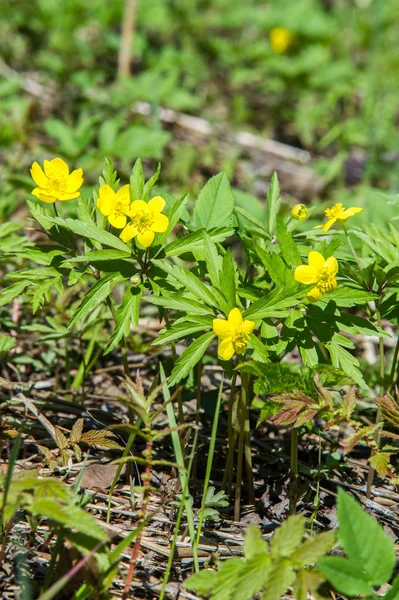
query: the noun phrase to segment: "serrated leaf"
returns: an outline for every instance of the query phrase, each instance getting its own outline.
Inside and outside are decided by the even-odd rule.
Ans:
[[[119,343],[123,337],[127,337],[129,335],[131,327],[137,327],[139,319],[139,312],[141,299],[143,291],[143,285],[138,288],[128,288],[125,293],[123,301],[116,311],[116,326],[108,344],[104,351],[104,355],[105,355],[112,351]]]
[[[68,324],[68,329],[80,322],[84,319],[100,304],[109,296],[113,288],[116,283],[124,280],[124,277],[114,273],[110,273],[97,281],[84,297],[80,305],[73,315]]]
[[[26,288],[30,285],[30,282],[25,280],[26,281],[21,281],[14,284],[3,289],[0,294],[0,306],[4,306],[22,294]]]
[[[339,523],[339,539],[344,549],[353,563],[366,573],[369,581],[374,585],[381,585],[389,581],[396,562],[395,550],[393,542],[386,534],[373,517],[365,512],[361,506],[349,495],[340,488],[338,495],[337,511]]]
[[[88,239],[121,251],[130,255],[131,253],[130,248],[116,236],[106,231],[101,229],[95,225],[68,218],[64,220],[58,217],[47,217],[51,222],[63,227],[76,234],[87,238]]]
[[[205,229],[207,230],[218,227],[228,227],[231,223],[232,214],[234,207],[234,197],[226,173],[222,172],[210,179],[201,190],[196,203],[194,211],[194,220],[196,229]]]
[[[55,430],[55,440],[57,445],[59,449],[63,449],[67,447],[68,445],[68,441],[67,439],[60,429],[56,427]]]
[[[369,464],[381,477],[385,477],[387,475],[390,465],[390,458],[391,454],[387,452],[378,452],[369,458]]]
[[[312,538],[307,540],[292,554],[291,559],[296,568],[303,568],[314,564],[324,556],[334,545],[336,541],[336,532],[332,529],[331,531],[323,532]]]
[[[276,228],[277,214],[278,214],[281,202],[280,197],[280,191],[278,179],[276,172],[274,172],[271,179],[269,189],[266,196],[266,217],[267,229],[270,235],[274,235]]]
[[[205,233],[201,230],[189,234],[174,241],[169,244],[164,248],[165,256],[169,257],[174,256],[178,256],[185,253],[191,252],[195,252],[198,260],[204,259],[203,246],[204,242],[203,233]],[[207,231],[210,240],[215,243],[222,242],[227,238],[234,234],[234,229],[230,227],[225,227],[221,228],[213,228]]]
[[[195,592],[199,594],[207,595],[211,592],[215,585],[218,575],[216,571],[207,570],[203,570],[198,573],[191,576],[182,583],[183,587],[187,589]]]
[[[290,232],[288,231],[286,223],[277,215],[277,236],[279,244],[280,251],[287,264],[293,268],[301,264],[301,259],[299,251],[296,245]]]
[[[295,515],[288,518],[276,531],[273,536],[271,543],[271,555],[273,559],[278,558],[286,558],[291,556],[298,547],[302,540],[305,530],[305,519],[300,515]]]
[[[105,430],[91,430],[82,434],[80,441],[85,443],[89,445],[97,446],[110,449],[121,449],[121,446],[114,440],[115,436],[112,432]]]
[[[258,554],[269,554],[269,548],[267,542],[263,540],[260,529],[255,525],[249,525],[245,533],[243,549],[244,556],[246,559],[250,559],[254,556]]]
[[[79,263],[83,262],[92,263],[108,261],[112,261],[122,259],[131,258],[131,252],[124,251],[120,250],[110,249],[108,250],[102,250],[92,251],[84,255],[80,255],[72,258],[68,258],[65,262],[72,263]]]
[[[84,419],[82,418],[76,421],[73,426],[70,435],[70,442],[73,443],[79,442],[81,438],[81,436],[83,432]]]
[[[374,596],[374,591],[370,584],[366,580],[364,573],[362,573],[361,567],[346,558],[335,556],[331,556],[320,560],[317,564],[317,566],[337,591],[350,597],[362,595]]]
[[[269,573],[266,588],[262,596],[262,600],[280,600],[281,597],[294,582],[296,575],[294,570],[287,560],[282,560],[275,563]]]
[[[193,342],[189,347],[185,349],[177,361],[169,379],[169,384],[170,386],[174,385],[187,376],[190,371],[198,362],[202,357],[212,340],[214,339],[215,335],[213,331],[204,334]]]
[[[0,335],[0,358],[4,358],[16,345],[16,341],[13,337],[1,334]]]
[[[187,322],[183,323],[175,324],[168,329],[160,332],[159,337],[151,345],[159,345],[167,343],[174,341],[183,337],[189,336],[193,333],[201,331],[205,328],[204,324],[190,323]],[[212,322],[210,318],[210,322],[207,327],[212,327]]]

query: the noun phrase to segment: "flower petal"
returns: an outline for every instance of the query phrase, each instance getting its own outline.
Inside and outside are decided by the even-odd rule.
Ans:
[[[113,207],[115,203],[116,195],[113,189],[109,185],[105,184],[99,187],[99,197],[97,200],[97,207],[103,215],[107,216],[110,215],[113,210]]]
[[[146,202],[142,200],[135,200],[135,202],[134,200],[130,206],[129,213],[130,217],[138,212],[139,212],[143,211],[147,213],[148,211],[148,206]]]
[[[148,202],[148,207],[150,211],[157,212],[161,213],[166,204],[166,202],[161,196],[157,196],[153,198]]]
[[[83,171],[80,167],[79,169],[74,170],[67,178],[65,191],[68,192],[76,192],[82,186],[83,182]]]
[[[334,225],[337,220],[337,218],[335,217],[333,218],[332,218],[324,224],[322,228],[324,232],[326,232]]]
[[[213,330],[215,334],[218,338],[223,339],[231,338],[233,334],[233,331],[229,323],[226,319],[214,319],[213,322]]]
[[[122,241],[126,243],[136,236],[138,232],[137,228],[131,223],[129,223],[123,230],[119,236]]]
[[[355,215],[356,214],[361,213],[364,209],[362,208],[352,207],[350,208],[345,210],[341,217],[342,220],[345,220],[350,217]]]
[[[125,227],[127,220],[126,216],[122,214],[114,212],[113,212],[108,216],[108,220],[110,224],[114,227],[118,229],[122,229]]]
[[[38,162],[34,162],[32,165],[30,172],[33,179],[37,186],[44,188],[47,186],[48,178],[47,178]]]
[[[317,282],[317,271],[313,267],[305,265],[301,265],[295,269],[294,278],[297,281],[304,284],[311,284]]]
[[[30,193],[35,196],[39,198],[41,200],[47,203],[53,203],[55,202],[57,198],[50,196],[45,192],[47,191],[40,188],[36,188]]]
[[[152,231],[162,233],[166,231],[168,227],[169,223],[169,219],[164,215],[162,214],[158,214],[154,222],[151,227]]]
[[[140,234],[139,232],[137,235],[137,239],[140,244],[145,248],[150,247],[154,239],[155,235],[156,234],[152,231],[148,230]]]
[[[70,192],[72,193],[64,192],[60,192],[49,188],[49,190],[48,191],[54,194],[58,200],[63,201],[74,199],[80,196],[80,192]]]
[[[316,302],[321,299],[323,294],[322,293],[319,289],[318,287],[315,287],[307,293],[307,297],[310,302]]]
[[[228,316],[228,322],[230,326],[234,329],[238,328],[243,322],[241,311],[237,308],[233,308],[230,312]]]
[[[116,193],[116,197],[118,201],[126,205],[127,209],[131,208],[130,207],[130,186],[128,185],[123,185]]]
[[[244,333],[248,335],[250,335],[253,331],[255,326],[255,322],[246,319],[246,320],[243,321],[241,328]]]
[[[315,251],[311,251],[308,256],[308,265],[313,268],[317,271],[321,269],[324,266],[325,260],[321,253]]]
[[[234,347],[232,343],[232,338],[228,338],[223,340],[219,343],[218,350],[218,354],[221,359],[226,361],[231,359],[234,354]]]
[[[60,158],[55,158],[50,161],[44,159],[44,172],[48,177],[53,176],[67,177],[69,174],[69,168],[66,162]]]
[[[330,273],[335,276],[338,271],[339,267],[338,262],[336,258],[332,256],[328,258],[325,262],[324,267],[328,268],[329,273]]]

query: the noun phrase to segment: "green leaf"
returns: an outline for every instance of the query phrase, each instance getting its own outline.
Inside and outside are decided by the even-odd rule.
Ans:
[[[210,239],[209,235],[204,231],[200,233],[202,233],[203,237],[203,249],[201,253],[205,260],[208,275],[213,286],[219,289],[221,288],[220,279],[223,261],[223,257],[219,254],[216,245]],[[196,256],[197,260],[201,260],[201,257],[197,257],[195,250],[194,255]]]
[[[271,543],[271,555],[273,559],[278,558],[286,558],[291,556],[299,546],[303,538],[305,530],[305,519],[300,515],[295,515],[288,518],[276,531],[273,536]]]
[[[70,328],[87,317],[91,312],[109,296],[113,288],[116,283],[124,280],[124,278],[113,273],[110,273],[95,283],[93,287],[88,291],[84,297],[82,302],[71,318],[68,324],[68,328]]]
[[[171,279],[173,279],[185,288],[198,299],[203,302],[204,302],[213,307],[217,307],[217,303],[211,288],[199,279],[190,271],[176,265],[171,265],[165,261],[153,260],[152,263],[168,273]]]
[[[327,303],[333,300],[340,307],[350,307],[358,305],[363,305],[371,301],[378,300],[379,296],[375,294],[352,288],[343,287],[339,287],[335,290],[325,295],[319,302],[328,304]]]
[[[0,294],[0,306],[4,306],[22,294],[26,288],[30,285],[30,281],[24,280],[16,283],[3,289]]]
[[[151,345],[159,345],[171,342],[181,338],[203,330],[205,325],[202,322],[201,324],[184,322],[184,323],[175,324],[167,330],[161,331],[159,337]],[[208,327],[212,327],[212,323],[211,319]]]
[[[4,358],[9,352],[11,350],[15,347],[16,343],[15,339],[13,337],[2,334],[0,334],[0,358]]]
[[[356,357],[349,353],[338,341],[337,335],[335,333],[333,340],[325,344],[326,347],[330,354],[332,363],[334,367],[342,369],[351,379],[361,387],[367,388],[367,384],[364,380],[359,368],[359,363]]]
[[[269,578],[272,566],[272,562],[270,556],[264,553],[257,554],[248,559],[238,574],[238,580],[232,591],[231,598],[235,600],[252,600],[256,594],[269,584]]]
[[[189,577],[189,578],[182,583],[183,587],[187,589],[203,595],[207,595],[211,592],[215,585],[217,580],[218,574],[216,571],[206,570],[202,570],[202,571]]]
[[[210,313],[210,309],[204,304],[188,298],[183,298],[181,293],[165,293],[163,297],[151,296],[146,297],[146,301],[156,305],[162,306],[169,309],[181,312],[186,312],[190,314],[207,315]]]
[[[278,179],[276,172],[274,172],[271,179],[269,189],[266,198],[266,218],[267,228],[270,235],[274,235],[276,228],[277,214],[278,214],[281,202],[280,195],[280,191]]]
[[[141,158],[138,158],[135,163],[132,172],[130,179],[130,197],[131,201],[139,199],[143,199],[143,194],[145,182]]]
[[[203,231],[201,230],[192,233],[176,240],[167,245],[164,249],[165,257],[176,256],[190,252],[195,252],[198,260],[204,260],[204,240]],[[217,228],[206,231],[210,240],[215,243],[223,241],[234,233],[234,229],[230,227],[225,227],[223,228]]]
[[[176,363],[169,379],[169,384],[170,386],[174,385],[187,376],[190,371],[198,362],[202,357],[215,335],[213,331],[204,334],[197,339],[186,349],[183,352]]]
[[[189,196],[189,194],[185,194],[183,197],[173,203],[170,209],[169,208],[165,211],[168,217],[169,221],[168,228],[164,233],[158,234],[158,244],[161,245],[165,242],[172,231],[178,222],[185,209]],[[165,199],[167,199],[169,195],[165,194]]]
[[[280,255],[273,252],[269,252],[262,248],[258,245],[254,243],[254,250],[262,262],[262,263],[267,270],[272,281],[278,286],[283,286],[289,284],[293,284],[294,281],[292,273],[287,267]]]
[[[336,541],[336,532],[332,529],[331,531],[323,532],[317,535],[313,538],[307,540],[295,551],[291,557],[291,559],[296,568],[303,568],[314,564],[324,556],[334,545]]]
[[[116,236],[106,231],[99,228],[95,225],[68,218],[69,219],[64,219],[57,217],[47,217],[51,222],[63,227],[76,234],[88,238],[88,239],[121,251],[125,252],[131,256],[131,251],[129,247]]]
[[[244,544],[243,549],[244,557],[248,560],[252,558],[258,554],[269,554],[269,550],[267,542],[263,540],[260,529],[255,525],[249,525],[245,533]]]
[[[280,600],[281,596],[283,596],[289,587],[294,583],[296,575],[295,572],[290,564],[287,560],[282,560],[275,563],[268,575],[266,588],[262,596],[262,600]]]
[[[337,510],[339,525],[339,539],[344,549],[353,563],[366,572],[368,580],[374,585],[381,585],[388,582],[392,574],[396,560],[394,544],[372,516],[366,513],[360,505],[349,495],[340,488],[338,492],[338,499]]]
[[[399,600],[399,575],[398,577],[397,575],[392,584],[392,586],[386,593],[383,597],[383,600]]]
[[[335,556],[331,556],[320,560],[316,565],[338,592],[350,596],[357,596],[361,595],[374,596],[374,590],[367,581],[359,566],[346,558]]]
[[[194,217],[195,229],[204,229],[208,230],[218,227],[228,227],[231,223],[232,214],[234,207],[234,197],[226,173],[222,172],[210,179],[202,189],[199,195],[195,206]]]
[[[299,251],[296,245],[290,232],[288,231],[286,223],[277,214],[277,236],[279,244],[280,251],[287,264],[293,268],[301,264],[301,259]]]
[[[116,311],[116,326],[108,344],[104,351],[104,355],[110,353],[119,343],[122,338],[128,336],[130,332],[131,326],[137,327],[139,319],[139,315],[140,303],[143,291],[143,285],[136,288],[128,288],[124,295],[123,301]]]
[[[131,252],[127,251],[117,250],[113,250],[104,250],[92,251],[84,255],[80,255],[72,258],[68,258],[66,262],[71,263],[78,263],[83,262],[92,263],[99,262],[116,260],[121,259],[131,258]]]
[[[253,320],[263,319],[269,317],[279,317],[288,316],[289,313],[286,309],[290,308],[297,304],[300,298],[303,298],[303,291],[299,290],[297,286],[294,286],[290,288],[282,288],[274,290],[252,304],[244,313],[244,317]]]

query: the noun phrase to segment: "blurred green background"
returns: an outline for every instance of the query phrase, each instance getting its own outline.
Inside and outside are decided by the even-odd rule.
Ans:
[[[136,14],[129,76],[118,77],[118,61],[125,0],[2,0],[0,14],[0,206],[3,217],[12,212],[31,189],[28,172],[31,162],[56,155],[85,170],[87,185],[94,182],[106,156],[116,160],[116,165],[127,177],[134,159],[141,155],[152,169],[157,160],[163,160],[163,186],[196,192],[206,178],[224,168],[236,187],[247,193],[263,194],[262,186],[256,186],[257,168],[239,145],[220,143],[226,132],[247,131],[311,152],[311,170],[324,181],[321,193],[325,198],[353,196],[352,184],[379,187],[396,192],[399,182],[398,84],[399,64],[399,0],[163,0],[135,0]],[[200,143],[195,135],[161,119],[161,106],[206,119],[214,126],[214,133]],[[146,117],[137,113],[135,102],[148,102]],[[295,197],[295,170],[288,191]]]

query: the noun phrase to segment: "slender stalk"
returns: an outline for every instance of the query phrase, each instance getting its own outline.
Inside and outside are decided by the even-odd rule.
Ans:
[[[180,425],[184,425],[184,415],[182,397],[182,389],[180,386],[177,396],[178,407],[179,421]],[[172,341],[171,344],[171,349],[173,361],[176,362],[177,360],[177,356],[176,347],[174,341]],[[170,323],[169,322],[169,318],[167,310],[165,310],[164,319],[166,324]]]
[[[348,232],[344,223],[345,222],[342,222],[342,226],[350,249],[355,260],[360,270],[362,271],[363,269],[362,265],[353,245]]]
[[[290,505],[289,509],[290,515],[294,515],[296,512],[296,507],[298,499],[298,429],[294,427],[291,430],[291,437],[290,460]]]
[[[127,353],[127,348],[126,339],[123,335],[121,345],[122,361],[124,372],[126,376],[130,378],[130,370],[128,362]],[[111,313],[116,325],[117,324],[116,312],[109,295],[106,300]]]
[[[234,428],[234,421],[233,416],[236,411],[236,398],[235,391],[237,375],[237,371],[234,370],[231,382],[231,390],[228,411],[228,441],[229,445],[225,471],[222,486],[222,487],[229,496],[231,492],[233,473],[234,457],[236,442],[236,434]]]
[[[201,398],[201,379],[203,367],[203,362],[202,357],[197,366],[197,377],[196,384],[197,388],[196,393],[196,409],[195,422],[197,427],[199,427],[200,418]],[[197,455],[195,452],[192,473],[193,471],[193,478],[196,479],[197,475]]]
[[[128,76],[130,73],[132,58],[132,50],[135,24],[136,8],[137,0],[125,0],[125,7],[123,16],[120,48],[118,58],[118,77]]]
[[[243,413],[242,417],[244,421],[244,453],[247,483],[248,503],[254,506],[255,500],[254,483],[253,479],[252,460],[250,440],[250,429],[249,410],[251,399],[250,387],[251,383],[251,377],[247,374],[243,374],[242,387],[242,405]]]
[[[394,385],[395,378],[396,372],[396,368],[398,363],[399,353],[399,335],[398,335],[393,356],[393,357],[390,376],[387,390],[388,394],[392,389]]]
[[[244,405],[245,397],[243,400],[243,393],[244,385],[241,386],[240,400],[237,414],[239,425],[238,452],[237,462],[236,483],[235,492],[234,515],[235,522],[240,520],[241,497],[241,493],[243,458],[244,439],[245,431],[245,416]]]
[[[107,510],[106,523],[110,523],[111,511],[111,503],[113,491],[116,485],[123,467],[123,459],[119,464],[110,488],[108,498],[108,506]],[[131,433],[129,437],[126,445],[122,455],[122,459],[126,457],[129,453],[136,437],[136,433]],[[136,427],[139,428],[141,424],[141,420],[142,419],[138,418],[136,423]]]

